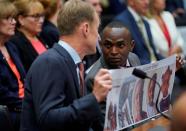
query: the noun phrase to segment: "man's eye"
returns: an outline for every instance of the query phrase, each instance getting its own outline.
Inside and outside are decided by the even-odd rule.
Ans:
[[[112,46],[112,43],[108,42],[110,41],[106,41],[103,43],[104,47],[109,48],[113,47]]]
[[[122,42],[121,42],[116,45],[120,48],[121,48],[125,46],[126,46],[126,44]]]
[[[110,44],[105,44],[103,45],[107,48],[111,48],[113,46]]]

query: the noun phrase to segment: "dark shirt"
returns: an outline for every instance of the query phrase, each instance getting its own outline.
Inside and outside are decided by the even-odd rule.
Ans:
[[[59,41],[60,33],[58,29],[54,24],[47,20],[45,20],[43,24],[42,31],[40,34],[40,36],[44,41],[50,48],[55,44],[53,43],[57,43]]]

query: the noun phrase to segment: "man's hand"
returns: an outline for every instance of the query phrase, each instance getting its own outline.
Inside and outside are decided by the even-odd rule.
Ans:
[[[93,93],[95,96],[98,102],[100,102],[104,100],[105,100],[106,97],[109,91],[111,90],[112,86],[112,80],[111,75],[110,75],[108,70],[106,69],[100,69],[98,73],[96,75],[94,80]]]
[[[182,66],[183,68],[183,66],[186,62],[180,55],[177,55],[176,58],[176,71],[180,69]]]

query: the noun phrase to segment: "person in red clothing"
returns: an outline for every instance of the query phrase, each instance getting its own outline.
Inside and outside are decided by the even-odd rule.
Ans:
[[[15,46],[10,42],[8,42],[9,38],[13,35],[15,34],[15,29],[16,23],[15,19],[17,10],[15,6],[10,2],[7,0],[1,0],[0,3],[0,105],[2,105],[7,106],[10,113],[10,119],[15,131],[19,131],[20,117],[21,109],[22,105],[22,101],[24,96],[24,88],[23,84],[25,76],[25,71],[19,58],[19,56],[18,51],[17,51]],[[7,130],[5,129],[0,129],[1,130]]]
[[[42,27],[44,20],[45,16],[44,15],[44,8],[42,4],[37,0],[19,0],[14,2],[18,10],[17,23],[16,28],[16,32],[14,36],[12,37],[10,41],[15,44],[19,51],[21,56],[21,59],[26,70],[27,72],[30,67],[32,63],[35,59],[37,56],[46,51],[49,47],[43,39],[39,37],[39,33],[42,31]]]

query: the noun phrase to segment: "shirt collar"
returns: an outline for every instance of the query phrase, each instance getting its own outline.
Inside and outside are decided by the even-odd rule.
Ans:
[[[140,15],[136,13],[136,11],[129,6],[127,7],[130,13],[131,13],[135,20],[137,22],[141,20],[141,16]]]
[[[125,68],[126,67],[130,67],[130,64],[128,59],[127,59]]]
[[[129,62],[127,58],[126,64],[120,67],[121,68],[127,68],[131,67]]]
[[[69,53],[73,60],[75,64],[77,64],[81,62],[81,59],[77,52],[74,50],[76,49],[74,49],[67,43],[65,41],[59,40],[58,44],[61,46]]]

